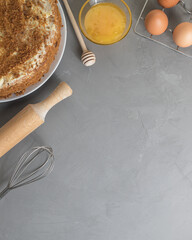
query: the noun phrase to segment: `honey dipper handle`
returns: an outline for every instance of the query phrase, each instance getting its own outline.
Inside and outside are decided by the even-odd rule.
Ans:
[[[73,14],[67,0],[63,0],[63,2],[65,6],[67,12],[73,27],[79,42],[81,46],[83,52],[86,52],[87,50],[87,48],[84,41],[78,26]]]
[[[72,95],[72,90],[68,84],[64,82],[61,82],[58,86],[51,94],[51,95],[41,102],[36,104],[33,104],[31,105],[35,111],[42,119],[45,119],[45,117],[49,110],[55,105],[64,99]]]

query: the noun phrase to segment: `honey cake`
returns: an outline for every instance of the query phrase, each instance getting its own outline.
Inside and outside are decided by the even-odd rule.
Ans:
[[[56,0],[0,0],[0,98],[6,98],[13,94],[23,94],[27,87],[38,82],[45,73],[49,70],[50,66],[54,59],[59,47],[61,35],[61,17],[58,9]]]

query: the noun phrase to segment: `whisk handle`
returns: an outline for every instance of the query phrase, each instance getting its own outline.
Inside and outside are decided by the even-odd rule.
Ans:
[[[1,192],[0,193],[0,200],[8,193],[11,189],[10,190],[8,186]]]

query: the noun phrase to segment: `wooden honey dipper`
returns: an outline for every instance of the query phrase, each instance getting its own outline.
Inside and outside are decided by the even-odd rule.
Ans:
[[[64,99],[72,95],[72,89],[64,82],[63,82],[59,84],[59,85],[50,96],[41,102],[36,104],[29,104],[1,128],[0,129],[0,158],[18,143],[37,128],[44,123],[46,115],[51,108],[58,103]]]
[[[73,14],[67,0],[63,0],[63,2],[67,11],[69,17],[75,32],[78,40],[82,49],[83,53],[82,52],[81,60],[85,66],[93,66],[91,65],[95,64],[96,60],[95,54],[87,49],[87,48],[84,41],[78,26]]]

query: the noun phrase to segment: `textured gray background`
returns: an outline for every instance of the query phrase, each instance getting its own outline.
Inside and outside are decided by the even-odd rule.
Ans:
[[[0,201],[0,240],[61,240],[86,240],[192,240],[192,132],[192,61],[187,58],[176,53],[135,35],[132,29],[126,38],[116,44],[109,46],[99,46],[86,41],[90,49],[94,51],[97,57],[96,66],[86,69],[79,60],[80,48],[68,20],[68,38],[64,57],[56,72],[50,80],[36,92],[25,98],[14,102],[0,105],[0,122],[1,126],[12,117],[28,103],[34,103],[49,95],[61,80],[70,84],[74,92],[73,96],[59,104],[50,111],[46,119],[46,123],[19,144],[0,160],[0,189],[4,187],[17,161],[17,157],[32,146],[43,144],[53,146],[56,159],[56,165],[52,174],[47,178],[37,183],[13,191]],[[133,14],[133,27],[144,1],[129,1]],[[76,18],[83,1],[74,0],[70,2]]]

